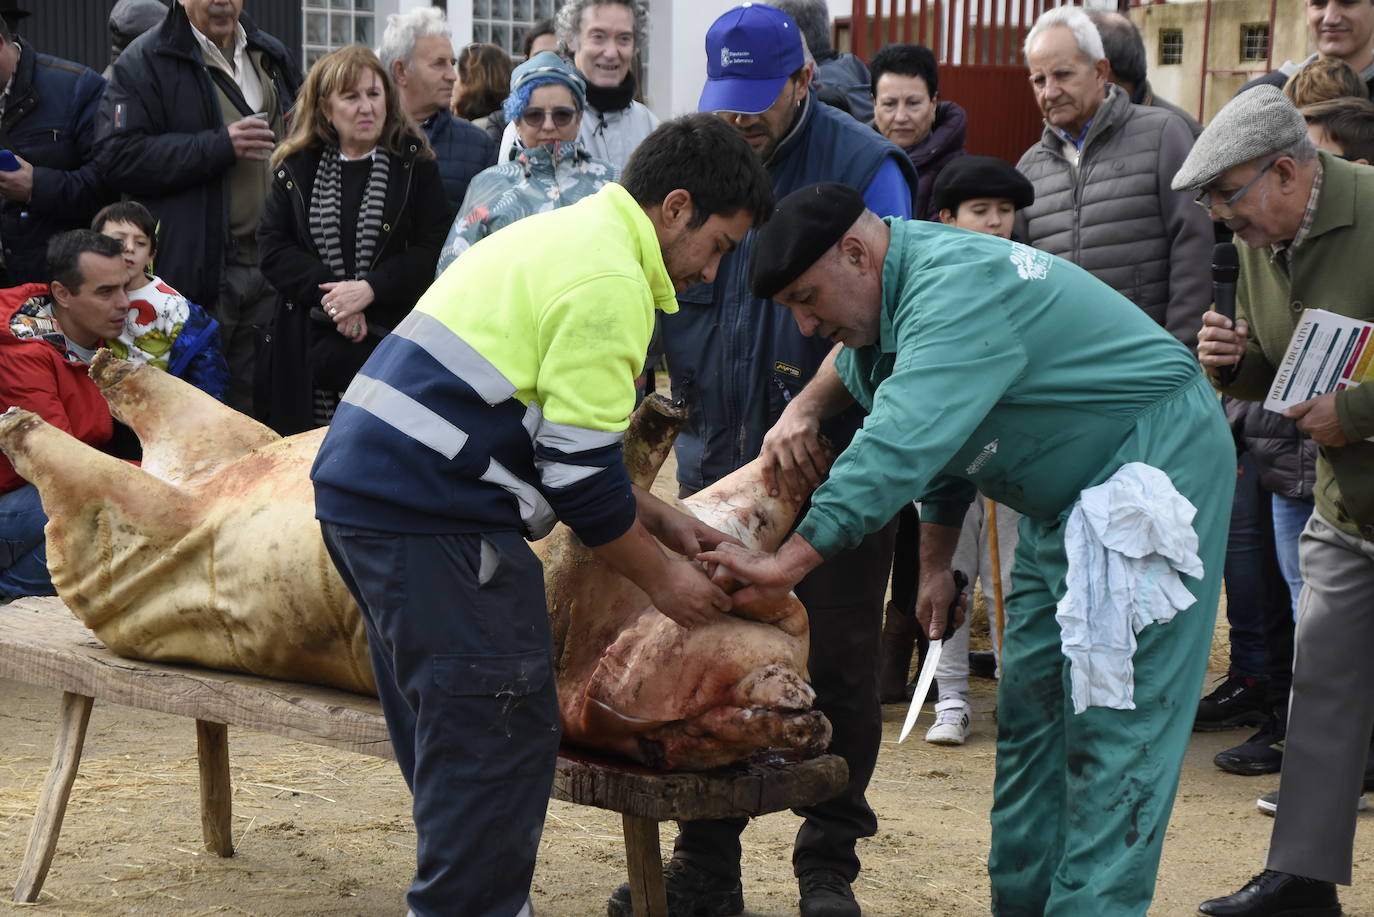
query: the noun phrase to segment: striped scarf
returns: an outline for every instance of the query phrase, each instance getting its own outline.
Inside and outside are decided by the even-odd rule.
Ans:
[[[339,220],[342,192],[340,157],[337,147],[330,146],[325,149],[320,161],[310,200],[309,223],[312,238],[325,263],[340,278],[347,278],[341,250]],[[389,172],[389,155],[379,146],[372,153],[373,162],[362,204],[359,210],[354,258],[355,276],[364,273],[374,256],[381,231],[382,217]]]

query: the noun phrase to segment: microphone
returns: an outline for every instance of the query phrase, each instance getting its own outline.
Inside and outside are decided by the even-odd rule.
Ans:
[[[1229,319],[1234,326],[1236,307],[1236,293],[1239,268],[1237,249],[1233,243],[1217,243],[1213,249],[1212,268],[1212,287],[1215,311]],[[1235,366],[1217,367],[1217,380],[1222,387],[1229,385],[1234,378]]]

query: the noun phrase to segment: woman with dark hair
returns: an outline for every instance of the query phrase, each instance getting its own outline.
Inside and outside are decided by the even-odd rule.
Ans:
[[[460,52],[457,64],[458,79],[453,86],[452,109],[454,114],[491,133],[491,115],[501,109],[514,65],[509,55],[496,44],[474,43],[467,46]],[[499,129],[493,140],[499,140]],[[502,119],[501,129],[506,123]]]
[[[294,110],[292,134],[272,153],[273,182],[258,233],[262,273],[286,300],[276,320],[272,344],[272,378],[267,412],[271,426],[286,434],[329,422],[341,393],[383,336],[407,315],[428,285],[449,220],[448,205],[432,150],[401,109],[400,100],[376,56],[367,48],[351,45],[319,59],[307,75]]]
[[[874,100],[874,127],[885,137],[906,151],[916,169],[918,177],[914,216],[926,220],[937,220],[938,216],[931,203],[931,191],[941,168],[963,154],[967,133],[967,114],[956,102],[940,102],[937,61],[930,49],[922,45],[894,44],[883,48],[873,58],[870,67]]]

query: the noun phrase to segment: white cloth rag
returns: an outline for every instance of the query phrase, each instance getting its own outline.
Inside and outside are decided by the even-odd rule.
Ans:
[[[1191,524],[1197,509],[1175,489],[1166,472],[1135,461],[1122,466],[1109,480],[1083,491],[1067,519],[1064,540],[1067,559],[1066,592],[1057,607],[1063,652],[1069,660],[1074,711],[1078,715],[1091,706],[1135,710],[1133,662],[1138,633],[1150,623],[1166,623],[1196,600],[1178,574],[1201,578],[1205,570],[1197,553],[1198,537]]]

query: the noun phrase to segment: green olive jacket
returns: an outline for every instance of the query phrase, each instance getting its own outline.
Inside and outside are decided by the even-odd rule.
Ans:
[[[1237,315],[1249,321],[1249,344],[1236,375],[1223,392],[1246,401],[1264,399],[1304,308],[1317,308],[1374,322],[1374,168],[1352,164],[1323,152],[1319,154],[1324,173],[1312,229],[1302,244],[1291,252],[1291,263],[1287,272],[1267,248],[1239,247],[1240,274],[1237,295]],[[1314,493],[1317,509],[1326,520],[1346,533],[1374,541],[1374,444],[1365,440],[1374,435],[1374,384],[1340,391],[1335,398],[1338,417],[1349,446],[1320,448]]]

